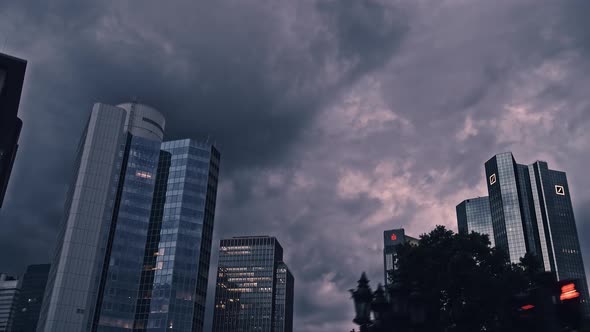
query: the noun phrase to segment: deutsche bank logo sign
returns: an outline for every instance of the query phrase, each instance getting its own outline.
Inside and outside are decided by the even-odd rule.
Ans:
[[[489,177],[489,181],[490,185],[494,185],[497,181],[497,178],[495,173],[493,174]]]
[[[560,185],[556,185],[555,188],[556,194],[558,195],[565,196],[565,192],[564,187]]]

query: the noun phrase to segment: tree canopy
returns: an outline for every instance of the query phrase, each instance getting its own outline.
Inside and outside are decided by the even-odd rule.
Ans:
[[[457,234],[443,226],[438,226],[429,233],[420,236],[419,246],[405,244],[398,247],[397,271],[389,278],[409,289],[417,286],[421,291],[426,307],[427,325],[426,330],[431,331],[467,332],[482,331],[511,331],[511,302],[516,294],[534,285],[536,273],[540,266],[534,256],[525,255],[520,264],[511,264],[506,254],[501,250],[491,247],[488,236],[476,233],[466,234]]]

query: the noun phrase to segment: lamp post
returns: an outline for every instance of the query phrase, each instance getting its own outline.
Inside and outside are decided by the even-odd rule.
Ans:
[[[385,290],[380,284],[374,293],[371,291],[368,280],[364,271],[356,289],[350,290],[354,302],[356,314],[353,322],[360,326],[360,332],[398,332],[421,331],[424,327],[426,319],[424,297],[420,291],[417,283],[412,283],[411,291],[406,289],[399,276],[394,276],[392,282]],[[371,319],[371,311],[374,318],[375,319]]]
[[[369,286],[369,281],[365,273],[363,272],[358,282],[357,290],[352,289],[350,290],[352,297],[354,301],[356,316],[353,321],[355,323],[360,326],[360,332],[368,332],[368,328],[371,321],[371,310],[372,292]]]

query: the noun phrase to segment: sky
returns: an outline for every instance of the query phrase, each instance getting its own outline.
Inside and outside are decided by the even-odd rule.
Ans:
[[[50,262],[78,142],[94,102],[116,104],[136,99],[161,111],[167,119],[166,140],[189,137],[215,141],[222,155],[215,228],[214,252],[220,238],[245,235],[275,235],[285,249],[285,260],[296,278],[295,332],[351,331],[353,308],[348,289],[353,288],[362,271],[366,271],[374,286],[383,279],[382,230],[403,227],[408,235],[421,235],[440,223],[456,231],[455,206],[465,199],[486,195],[483,163],[497,153],[512,151],[519,164],[545,160],[552,169],[567,171],[587,272],[590,265],[590,179],[587,174],[590,157],[590,34],[590,2],[583,0],[558,1],[544,0],[168,0],[35,1],[29,0],[0,1],[0,51],[29,60],[19,115],[24,123],[17,159],[0,219],[0,270],[20,274],[27,264]],[[218,257],[214,253],[210,274],[211,285]],[[214,293],[210,286],[208,297],[210,307]]]

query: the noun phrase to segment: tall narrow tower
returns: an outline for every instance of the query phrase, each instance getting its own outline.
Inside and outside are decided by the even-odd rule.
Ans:
[[[135,302],[138,293],[155,181],[155,176],[165,120],[162,115],[153,109],[140,104],[125,104],[117,106],[95,104],[79,145],[74,175],[66,202],[65,213],[49,278],[37,331],[90,331],[101,325],[117,325],[124,329],[133,327]],[[107,308],[117,308],[116,312],[111,315]]]

